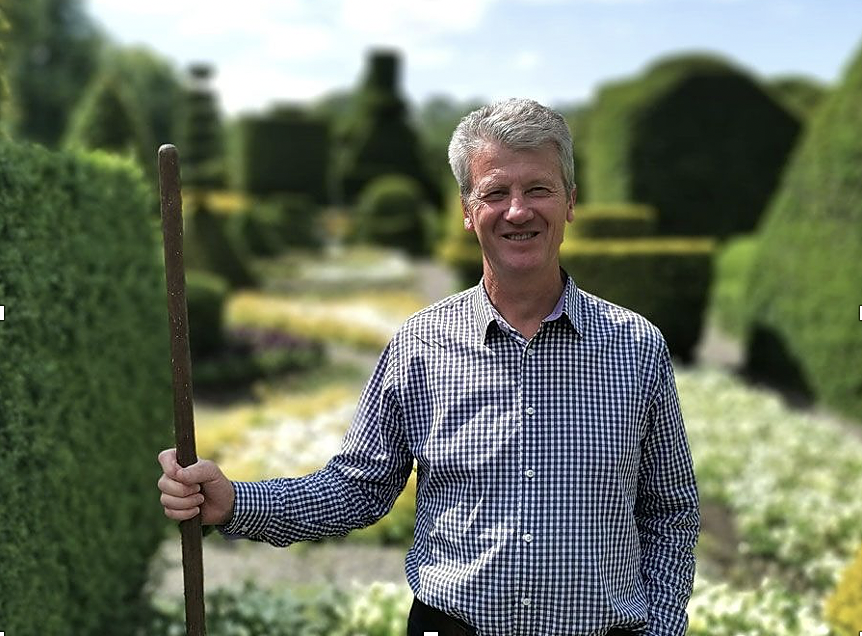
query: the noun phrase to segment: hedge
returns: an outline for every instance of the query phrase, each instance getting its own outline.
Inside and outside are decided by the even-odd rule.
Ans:
[[[640,77],[606,86],[600,91],[590,115],[585,181],[591,202],[639,201],[654,206],[659,212],[658,230],[660,234],[722,237],[754,228],[778,182],[779,176],[799,132],[800,122],[771,96],[770,91],[742,71],[715,57],[689,56],[663,60]]]
[[[656,234],[657,218],[655,209],[645,205],[617,203],[618,204],[596,204],[578,205],[575,209],[573,223],[566,226],[566,236],[573,238],[626,238],[650,236]]]
[[[189,331],[189,343],[192,357],[197,358],[217,351],[224,345],[224,310],[229,287],[224,279],[214,274],[205,271],[187,270],[186,275],[186,289]]]
[[[155,495],[156,453],[171,442],[170,362],[164,281],[158,229],[152,218],[152,190],[128,162],[106,156],[51,153],[41,148],[0,143],[0,299],[6,310],[0,329],[0,512],[3,520],[3,538],[0,542],[0,630],[16,636],[128,633],[150,559],[167,529]]]
[[[700,238],[590,239],[565,241],[561,248],[560,263],[582,289],[642,314],[661,329],[672,354],[686,361],[691,361],[701,331],[712,273],[713,240]],[[475,285],[482,275],[482,261],[479,247],[450,241],[442,250],[441,256],[458,271],[463,287]]]
[[[288,192],[307,195],[319,204],[328,200],[327,183],[330,143],[327,125],[303,112],[281,108],[262,115],[244,115],[237,124],[237,137],[234,161],[239,189],[252,194],[263,195]]]
[[[760,232],[760,245],[755,258],[746,305],[750,308],[747,336],[747,365],[753,372],[800,389],[836,409],[855,418],[862,418],[862,327],[857,314],[862,298],[862,135],[862,53],[860,49],[840,85],[818,109],[772,203]]]
[[[394,174],[379,177],[370,182],[361,192],[357,203],[354,224],[355,238],[360,242],[402,249],[414,256],[426,255],[429,250],[432,219],[425,200],[422,186],[413,179],[402,175]]]
[[[238,288],[256,286],[256,277],[248,262],[247,246],[240,243],[240,238],[229,231],[228,215],[214,212],[209,203],[204,199],[197,200],[189,196],[185,211],[185,231],[184,235],[185,247],[185,264],[187,268],[207,271],[223,278],[233,287]]]
[[[722,331],[737,338],[742,337],[747,313],[745,307],[748,282],[751,272],[753,260],[757,250],[757,234],[747,234],[732,238],[722,244],[716,253],[714,282],[710,293],[709,312],[717,325]]]

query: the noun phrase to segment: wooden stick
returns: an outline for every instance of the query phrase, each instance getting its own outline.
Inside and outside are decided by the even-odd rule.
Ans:
[[[160,147],[158,155],[162,226],[163,232],[172,368],[175,436],[178,463],[184,467],[197,462],[194,429],[192,384],[183,253],[183,225],[178,153],[173,145],[167,144]],[[186,632],[188,636],[205,636],[205,614],[203,586],[202,531],[200,515],[180,523],[186,618]]]

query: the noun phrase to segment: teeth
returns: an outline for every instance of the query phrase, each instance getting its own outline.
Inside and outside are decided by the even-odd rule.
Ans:
[[[505,237],[510,240],[521,241],[526,240],[535,236],[535,232],[531,233],[509,234]]]

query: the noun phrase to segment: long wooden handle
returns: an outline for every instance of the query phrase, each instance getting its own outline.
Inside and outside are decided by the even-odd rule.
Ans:
[[[183,254],[183,225],[178,153],[173,145],[167,144],[160,147],[158,155],[162,226],[163,230],[172,369],[175,437],[178,463],[184,467],[197,462],[194,430],[193,397]],[[188,636],[205,636],[205,614],[203,586],[202,531],[200,514],[192,519],[180,522],[186,618],[186,632]]]

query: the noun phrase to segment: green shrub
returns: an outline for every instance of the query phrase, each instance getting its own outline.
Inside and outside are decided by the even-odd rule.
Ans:
[[[406,103],[398,93],[398,76],[399,58],[395,52],[377,51],[371,54],[365,78],[358,92],[356,113],[345,125],[345,147],[338,159],[337,178],[340,188],[340,197],[347,203],[354,203],[362,190],[378,177],[390,174],[399,174],[411,177],[422,185],[425,199],[439,206],[439,194],[437,186],[425,165],[417,134],[409,121]]]
[[[224,321],[223,317],[226,298],[229,289],[226,280],[208,272],[189,270],[186,274],[186,289],[188,316],[190,350],[193,358],[198,358],[217,351],[224,343]]]
[[[0,330],[0,511],[4,522],[0,553],[0,630],[20,636],[124,633],[147,575],[147,564],[165,533],[164,517],[152,495],[157,469],[154,462],[157,451],[170,444],[171,400],[170,363],[164,277],[158,228],[153,225],[151,189],[128,163],[105,155],[79,156],[2,143],[0,151],[0,298],[7,309]]]
[[[242,117],[237,124],[237,135],[235,163],[239,189],[254,195],[266,195],[286,192],[306,195],[318,204],[328,200],[327,185],[329,154],[329,134],[326,124],[303,112],[283,107],[262,115],[250,115]]]
[[[807,122],[829,93],[829,89],[817,80],[803,76],[785,76],[772,79],[769,83],[769,87],[776,98],[789,111],[795,114],[801,122]]]
[[[586,154],[589,158],[585,178],[591,202],[638,201],[654,206],[659,211],[658,234],[725,236],[753,229],[778,182],[778,178],[800,130],[800,122],[773,99],[767,90],[743,72],[716,58],[693,56],[667,59],[651,67],[642,77],[606,86],[600,91],[590,115]]]
[[[206,271],[222,277],[233,287],[250,287],[256,284],[255,276],[246,262],[245,248],[229,231],[227,220],[224,215],[214,214],[206,204],[200,202],[186,206],[184,241],[184,255],[186,268]]]
[[[700,335],[712,272],[713,242],[707,239],[663,238],[641,238],[637,239],[605,239],[565,241],[561,249],[560,263],[582,289],[642,314],[660,328],[673,355],[689,361]],[[464,287],[475,285],[482,276],[481,252],[477,246],[449,242],[445,245],[441,253],[442,258],[456,269]]]
[[[752,371],[810,393],[837,410],[857,418],[862,417],[862,334],[856,311],[860,303],[860,266],[862,255],[862,138],[857,132],[862,128],[862,51],[850,65],[840,86],[826,99],[806,129],[805,138],[795,154],[762,225],[746,303],[751,312],[747,330],[747,362]]]
[[[656,212],[652,207],[644,205],[619,203],[617,204],[595,204],[579,205],[575,208],[574,221],[566,227],[566,235],[574,239],[583,238],[626,238],[650,236],[656,233]]]
[[[728,334],[738,337],[742,337],[747,313],[745,306],[745,296],[753,261],[757,248],[757,236],[752,234],[739,236],[728,240],[720,247],[716,255],[714,280],[710,294],[710,313],[719,327]]]
[[[189,77],[183,99],[183,107],[180,114],[179,128],[180,142],[178,146],[182,168],[182,182],[187,186],[202,188],[218,188],[225,184],[224,147],[222,124],[217,102],[217,95],[209,84],[214,71],[212,67],[206,64],[194,64],[189,69]]]
[[[428,252],[430,244],[429,214],[421,186],[413,179],[400,175],[385,175],[375,179],[361,193],[356,208],[354,232],[358,241],[403,249],[412,255],[422,255]]]
[[[240,216],[243,227],[242,234],[244,239],[254,253],[264,256],[275,256],[289,247],[317,250],[323,243],[324,230],[321,208],[309,196],[293,194],[276,194],[254,201],[246,214]]]

